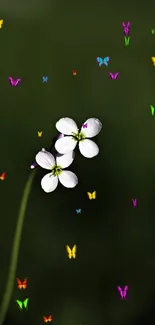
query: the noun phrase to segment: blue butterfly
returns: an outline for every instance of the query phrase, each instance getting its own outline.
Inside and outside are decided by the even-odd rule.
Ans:
[[[43,83],[46,82],[46,84],[48,80],[48,76],[45,77],[44,75],[42,78],[43,79]]]
[[[76,209],[76,213],[78,214],[81,213],[81,209]]]
[[[109,59],[109,57],[105,57],[103,60],[101,57],[97,57],[97,62],[99,63],[99,67],[101,67],[103,64],[108,67],[110,57]]]

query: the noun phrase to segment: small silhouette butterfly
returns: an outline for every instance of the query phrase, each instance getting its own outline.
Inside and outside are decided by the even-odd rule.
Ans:
[[[18,278],[16,278],[18,287],[20,289],[26,289],[27,287],[27,279],[29,278],[25,278],[23,281],[23,282]]]
[[[123,21],[122,24],[124,31],[124,33],[127,37],[130,31],[130,22],[126,22],[128,23],[126,25]]]
[[[101,57],[98,57],[96,58],[98,63],[99,63],[99,67],[101,67],[103,64],[108,67],[110,57],[109,59],[109,57],[105,57],[103,60]]]
[[[87,192],[88,197],[90,200],[95,199],[96,199],[96,191],[92,192],[94,193]]]
[[[68,254],[68,258],[70,259],[74,258],[75,260],[76,257],[77,247],[75,244],[72,249],[67,245],[66,246],[66,250]]]
[[[38,131],[38,137],[42,137],[42,131]]]
[[[1,29],[3,24],[3,20],[0,20],[0,29]]]
[[[28,305],[29,298],[26,298],[23,302],[19,300],[16,300],[17,303],[21,311],[24,307],[24,309],[27,309]]]
[[[17,86],[21,81],[21,79],[19,78],[15,80],[11,77],[9,77],[9,79],[11,86]]]
[[[87,128],[88,124],[87,123],[83,123],[82,126],[83,128]]]
[[[46,82],[47,84],[48,80],[48,76],[43,76],[42,79],[44,84]]]
[[[109,74],[112,80],[113,79],[117,79],[119,74],[117,71],[114,75],[111,71]]]
[[[52,320],[52,315],[48,315],[50,316],[45,317],[47,316],[43,316],[43,319],[45,323],[53,321]]]
[[[117,288],[120,294],[121,298],[121,299],[125,299],[127,294],[128,286],[126,286],[124,287],[124,291],[122,290],[120,286],[117,287]]]
[[[76,209],[76,213],[78,214],[81,213],[81,209]]]
[[[0,180],[5,180],[6,176],[6,172],[3,172],[0,176]]]

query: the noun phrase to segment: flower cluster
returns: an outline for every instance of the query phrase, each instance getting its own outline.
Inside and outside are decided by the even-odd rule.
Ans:
[[[76,175],[72,172],[64,169],[70,166],[75,158],[75,154],[74,150],[77,144],[82,155],[87,158],[93,158],[99,153],[99,149],[95,142],[90,139],[95,136],[101,131],[102,127],[102,123],[96,118],[89,118],[82,126],[81,130],[78,129],[77,125],[73,119],[66,117],[60,119],[56,124],[56,129],[63,135],[56,140],[55,144],[55,148],[57,152],[56,157],[51,153],[43,149],[37,153],[36,157],[36,161],[38,165],[47,170],[51,171],[43,177],[41,181],[41,186],[46,193],[54,191],[58,185],[59,180],[61,184],[67,188],[74,188],[78,183],[78,179]]]

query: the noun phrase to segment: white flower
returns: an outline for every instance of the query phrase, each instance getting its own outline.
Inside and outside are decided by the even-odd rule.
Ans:
[[[99,119],[95,118],[89,118],[85,123],[84,122],[80,131],[79,130],[74,120],[70,118],[66,117],[61,119],[56,123],[56,127],[58,131],[66,136],[57,140],[55,144],[55,149],[61,154],[65,154],[69,152],[74,150],[78,142],[79,142],[79,149],[82,155],[86,157],[87,158],[91,158],[95,156],[99,153],[99,149],[95,142],[87,138],[91,138],[95,136],[100,132],[102,128],[102,124]]]
[[[73,172],[69,171],[64,171],[63,169],[69,166],[70,166],[74,159],[74,154],[75,153],[71,152],[65,155],[58,155],[55,160],[53,155],[49,152],[44,149],[37,153],[36,158],[35,158],[38,165],[45,169],[50,170],[51,170],[51,172],[47,174],[42,178],[41,182],[41,186],[46,193],[47,193],[51,192],[55,190],[58,184],[59,180],[61,184],[67,188],[74,188],[78,183],[78,179],[76,175]]]

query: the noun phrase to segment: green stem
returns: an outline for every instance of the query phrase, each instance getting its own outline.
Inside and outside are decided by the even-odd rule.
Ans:
[[[11,257],[10,265],[7,283],[5,292],[2,301],[0,309],[0,325],[2,325],[5,319],[6,315],[8,309],[12,294],[16,272],[18,260],[19,251],[21,238],[23,225],[29,194],[31,189],[32,183],[35,174],[34,170],[30,175],[26,184],[22,198],[21,204],[17,221],[17,224],[14,239],[12,252]]]

